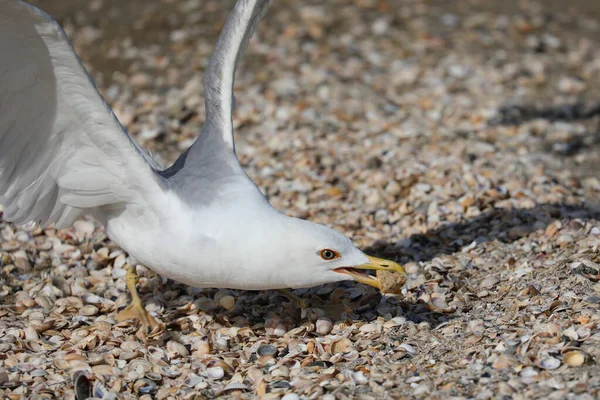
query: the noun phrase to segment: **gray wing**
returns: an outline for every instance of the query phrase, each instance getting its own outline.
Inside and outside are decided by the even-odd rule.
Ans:
[[[239,0],[227,19],[210,60],[205,76],[205,83],[206,117],[208,125],[223,136],[223,140],[230,148],[234,149],[234,143],[232,123],[232,113],[234,105],[233,87],[236,69],[248,45],[249,40],[256,30],[259,22],[265,14],[271,1],[259,0]]]
[[[70,225],[77,216],[100,206],[126,202],[141,201],[160,186],[159,177],[154,173],[159,166],[135,144],[121,126],[94,86],[59,25],[49,15],[21,1],[0,0],[0,201],[6,219],[19,224],[33,220],[45,225],[56,221],[58,227]]]
[[[159,174],[179,188],[180,195],[185,198],[195,197],[198,192],[206,196],[213,186],[217,188],[219,184],[232,177],[247,179],[235,154],[232,121],[232,112],[234,105],[233,91],[235,72],[251,37],[256,30],[259,22],[266,12],[271,0],[239,0],[227,19],[210,60],[205,76],[205,91],[206,119],[202,132],[191,147],[177,159],[173,165]]]

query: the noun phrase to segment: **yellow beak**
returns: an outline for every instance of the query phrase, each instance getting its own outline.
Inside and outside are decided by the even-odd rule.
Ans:
[[[337,268],[333,271],[340,273],[344,273],[351,276],[355,280],[358,282],[369,285],[381,290],[381,287],[378,279],[374,276],[362,272],[362,270],[371,270],[392,271],[401,274],[406,281],[406,272],[400,264],[392,261],[370,256],[367,256],[369,263],[351,267],[345,267]]]

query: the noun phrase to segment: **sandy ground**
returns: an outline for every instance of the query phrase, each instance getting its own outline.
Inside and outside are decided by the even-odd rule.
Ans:
[[[0,394],[7,398],[74,398],[73,374],[80,370],[95,389],[124,398],[338,398],[510,398],[591,399],[600,396],[600,286],[598,198],[600,191],[600,5],[590,1],[385,1],[286,1],[276,1],[252,42],[236,82],[237,109],[235,116],[237,151],[244,166],[275,207],[287,213],[338,228],[369,252],[403,262],[411,276],[402,295],[383,297],[371,289],[350,283],[296,291],[311,301],[311,309],[300,310],[279,293],[192,289],[160,278],[142,267],[140,287],[149,309],[168,326],[168,335],[146,344],[131,325],[115,323],[115,312],[128,302],[124,281],[126,255],[110,242],[99,225],[87,219],[64,231],[18,228],[1,221],[2,251],[0,330]],[[202,72],[232,2],[189,0],[40,0],[33,2],[54,16],[64,27],[90,73],[124,125],[138,141],[168,164],[195,139],[203,122]],[[347,302],[352,311],[334,305]]]

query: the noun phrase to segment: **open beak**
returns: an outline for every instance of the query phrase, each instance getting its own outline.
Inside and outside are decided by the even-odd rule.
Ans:
[[[358,282],[369,285],[381,290],[381,287],[379,281],[376,276],[370,275],[364,272],[364,270],[371,270],[392,271],[401,274],[406,280],[406,272],[402,266],[395,262],[371,256],[367,256],[369,263],[351,267],[342,267],[334,269],[335,272],[342,273],[349,275]]]

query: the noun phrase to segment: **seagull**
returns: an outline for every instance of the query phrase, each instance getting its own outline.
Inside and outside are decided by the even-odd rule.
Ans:
[[[394,271],[406,277],[404,269],[395,262],[366,255],[343,234],[326,226],[288,216],[273,208],[242,167],[235,153],[232,118],[235,101],[233,92],[235,72],[251,37],[271,1],[238,0],[227,19],[205,72],[204,87],[206,118],[202,131],[193,144],[166,170],[136,144],[119,122],[96,88],[59,24],[44,12],[20,0],[0,0],[0,203],[6,220],[18,225],[33,221],[44,228],[54,223],[57,229],[68,227],[80,216],[90,215],[104,226],[108,236],[131,256],[125,281],[132,298],[129,306],[117,314],[117,320],[137,319],[149,330],[161,325],[146,310],[136,288],[138,281],[135,265],[144,265],[160,275],[194,287],[252,290],[289,289],[309,287],[350,279],[379,289],[379,282],[368,270]]]

